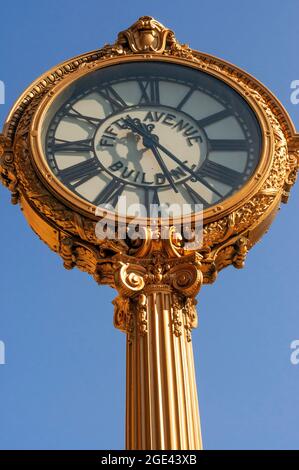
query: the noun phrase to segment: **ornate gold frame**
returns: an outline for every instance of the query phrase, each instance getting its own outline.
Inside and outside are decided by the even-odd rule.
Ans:
[[[53,87],[52,92],[44,97],[33,117],[30,132],[30,143],[32,151],[33,160],[39,173],[45,184],[54,194],[59,195],[61,200],[75,210],[80,210],[81,213],[88,217],[92,217],[97,208],[69,190],[54,176],[49,167],[43,154],[41,139],[41,129],[44,118],[57,96],[78,79],[96,70],[125,62],[142,61],[160,61],[173,63],[183,65],[197,69],[202,70],[201,66],[195,62],[190,63],[189,59],[159,55],[151,56],[145,59],[143,54],[137,54],[133,56],[124,55],[119,57],[107,58],[105,61],[94,64],[91,70],[86,67],[81,68],[71,75],[68,75],[64,80]],[[233,81],[228,77],[224,77],[217,71],[213,70],[208,73],[225,82],[237,91],[248,103],[254,111],[259,121],[262,130],[263,140],[263,147],[260,161],[255,173],[237,195],[232,196],[219,205],[208,209],[204,211],[204,218],[206,224],[216,219],[217,215],[220,211],[223,216],[232,211],[237,209],[259,190],[266,178],[271,167],[273,155],[273,132],[263,111],[252,97],[245,92],[243,87]],[[127,221],[123,218],[119,218],[123,222]]]
[[[285,109],[266,87],[247,73],[223,60],[191,49],[179,43],[172,32],[151,17],[142,17],[127,30],[120,33],[114,46],[107,45],[98,50],[78,56],[55,67],[33,82],[15,103],[6,121],[1,139],[2,154],[0,165],[1,180],[12,192],[12,199],[14,203],[19,201],[30,224],[37,233],[52,249],[60,254],[68,268],[76,266],[93,274],[98,282],[115,285],[113,274],[113,256],[120,253],[132,255],[147,241],[140,241],[139,246],[123,240],[98,240],[95,234],[95,224],[94,207],[67,191],[49,171],[40,148],[40,123],[49,106],[61,91],[76,79],[97,69],[118,63],[145,60],[163,61],[186,65],[208,73],[225,82],[233,88],[249,103],[259,120],[263,136],[263,148],[261,161],[253,176],[239,192],[215,207],[204,211],[203,245],[201,251],[204,282],[211,282],[216,278],[217,271],[230,264],[242,267],[248,249],[259,239],[269,226],[281,202],[286,202],[297,174],[299,150],[299,137]],[[174,242],[181,253],[186,253],[180,239]]]

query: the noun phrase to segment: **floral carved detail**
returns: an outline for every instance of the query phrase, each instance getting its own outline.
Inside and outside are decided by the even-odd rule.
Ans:
[[[145,294],[140,294],[135,301],[137,318],[137,324],[139,329],[139,333],[144,336],[147,332],[147,299]]]
[[[182,311],[183,311],[184,319],[184,327],[186,334],[186,338],[189,343],[191,340],[191,335],[192,329],[197,327],[198,325],[198,318],[196,308],[197,301],[193,298],[187,298],[185,302],[184,303]]]
[[[147,298],[143,293],[133,298],[126,297],[122,295],[117,296],[112,302],[114,306],[114,326],[127,334],[129,343],[131,342],[135,334],[139,334],[142,336],[146,335],[147,331]]]
[[[131,341],[131,338],[134,332],[134,328],[135,318],[132,311],[131,299],[118,296],[112,302],[114,306],[114,326],[122,331],[127,333],[129,342]]]
[[[173,302],[172,303],[172,312],[173,316],[172,321],[173,319],[172,327],[173,325],[173,331],[174,335],[178,337],[182,335],[182,316],[181,312],[182,310],[183,302],[182,298],[178,294],[174,294],[172,298]]]

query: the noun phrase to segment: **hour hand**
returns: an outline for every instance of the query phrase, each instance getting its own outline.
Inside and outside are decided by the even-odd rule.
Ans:
[[[179,192],[171,175],[167,167],[164,162],[162,157],[156,145],[157,141],[152,133],[143,127],[141,123],[138,125],[129,115],[125,120],[126,125],[143,137],[143,142],[147,148],[151,149],[154,155],[164,174],[170,185],[174,190],[177,194]]]
[[[141,135],[143,135],[143,130],[141,129],[138,121],[134,120],[128,115],[123,120],[124,124],[126,128],[129,128],[134,131]]]
[[[170,185],[174,190],[177,194],[179,192],[176,186],[171,174],[165,164],[157,147],[153,144],[150,147],[153,153],[163,172]]]
[[[144,124],[137,118],[132,119],[131,116],[127,115],[127,117],[123,120],[126,127],[129,128],[141,136],[145,139],[146,139],[147,145],[145,146],[150,147],[151,143],[151,141],[156,142],[156,136],[151,133],[154,127],[154,125],[150,124],[148,125]]]

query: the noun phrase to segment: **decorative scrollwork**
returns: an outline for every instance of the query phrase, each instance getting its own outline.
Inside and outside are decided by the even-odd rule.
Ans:
[[[295,183],[297,179],[298,170],[299,166],[299,151],[296,151],[296,153],[290,153],[288,157],[288,169],[282,194],[282,202],[287,203],[289,198],[291,189],[292,187]]]
[[[199,290],[202,284],[203,279],[201,270],[200,269],[200,264],[199,260],[194,259],[194,263],[184,263],[176,264],[171,270],[169,274],[172,280],[172,285],[175,290],[179,292],[185,296],[195,296]]]
[[[173,32],[166,28],[152,17],[148,16],[142,16],[129,28],[119,33],[117,43],[118,46],[122,46],[125,50],[129,48],[134,53],[150,52],[155,53],[161,53],[165,50],[167,43],[173,43]]]
[[[135,306],[137,317],[137,324],[139,329],[139,333],[144,336],[147,332],[147,298],[145,294],[141,294],[136,298],[134,299],[136,308]]]
[[[115,283],[116,287],[122,295],[128,297],[142,290],[145,284],[143,276],[145,271],[137,264],[127,262],[126,263],[120,260],[115,265]],[[120,266],[120,269],[117,267]]]
[[[63,259],[64,263],[64,267],[69,270],[73,268],[75,264],[74,251],[74,242],[73,238],[69,237],[67,237],[61,240],[61,255]]]
[[[131,306],[131,302],[129,298],[118,296],[112,302],[114,306],[114,326],[124,332],[127,333],[129,342],[131,342],[132,336],[134,333],[134,317]]]
[[[183,301],[181,296],[177,294],[174,294],[172,298],[172,320],[173,332],[176,337],[180,337],[182,334],[182,313]]]
[[[172,330],[175,336],[179,337],[185,330],[187,339],[189,342],[190,330],[196,325],[193,309],[195,302],[194,298],[200,289],[203,281],[203,276],[201,270],[201,256],[197,253],[179,256],[175,245],[171,253],[171,244],[167,241],[158,237],[157,243],[151,245],[146,257],[139,258],[127,255],[119,255],[115,257],[115,285],[119,293],[117,302],[124,298],[124,305],[128,305],[125,299],[131,298],[131,309],[130,314],[135,317],[135,324],[138,328],[138,334],[146,335],[147,327],[147,296],[153,292],[162,292],[170,297],[172,316]],[[120,329],[124,330],[123,322]],[[162,249],[167,245],[167,251]],[[173,227],[169,231],[173,234]],[[144,253],[141,247],[139,252]],[[188,299],[193,299],[191,304]],[[185,316],[183,322],[183,312]]]
[[[245,261],[247,255],[248,249],[248,239],[245,238],[247,237],[241,237],[237,242],[235,245],[236,249],[236,253],[234,257],[233,258],[233,266],[239,269],[244,267]]]
[[[183,306],[184,324],[184,326],[186,334],[186,338],[189,343],[191,340],[191,335],[192,329],[197,327],[198,325],[198,318],[196,308],[197,301],[193,298],[188,297],[190,298],[187,298]]]

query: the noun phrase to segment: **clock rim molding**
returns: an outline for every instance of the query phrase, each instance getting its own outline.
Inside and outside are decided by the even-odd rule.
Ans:
[[[30,132],[30,141],[34,165],[41,178],[51,191],[58,195],[61,201],[75,210],[79,210],[85,216],[98,219],[100,211],[98,207],[76,195],[63,184],[51,171],[42,149],[42,140],[41,136],[43,126],[47,113],[61,94],[77,81],[93,72],[108,67],[125,63],[151,62],[170,63],[187,67],[202,71],[193,61],[190,65],[190,60],[183,58],[164,56],[156,57],[151,55],[145,58],[143,54],[139,54],[132,56],[125,55],[118,57],[108,58],[104,61],[94,64],[91,68],[87,67],[82,67],[71,75],[69,75],[52,90],[52,92],[44,97],[33,117]],[[216,204],[204,210],[203,215],[204,219],[208,222],[215,220],[215,214],[221,211],[222,216],[241,206],[243,201],[248,200],[261,186],[268,169],[271,164],[271,159],[273,151],[271,147],[271,141],[267,138],[262,140],[261,155],[257,167],[252,176],[248,179],[241,189],[235,192],[239,198],[232,196],[223,199],[220,204]],[[270,132],[269,123],[267,122],[254,101],[246,95],[247,103],[257,119],[263,136],[269,136]],[[229,80],[226,76],[222,81],[241,94],[243,90],[238,85],[233,88]],[[125,217],[117,214],[117,220],[122,223],[132,220],[134,217]],[[105,210],[105,218],[114,221],[115,217],[114,213]],[[199,214],[192,214],[190,218],[194,220],[201,218],[201,213]],[[139,223],[147,224],[147,218],[138,217]],[[219,74],[209,73],[219,79]],[[180,219],[173,219],[174,224],[178,223]],[[257,174],[262,176],[258,178],[253,177]]]
[[[113,259],[115,255],[123,254],[134,257],[144,256],[153,234],[152,228],[146,228],[145,240],[134,241],[120,238],[101,240],[96,236],[95,224],[101,217],[95,214],[95,206],[74,195],[50,172],[40,151],[40,123],[44,114],[60,92],[76,80],[98,69],[128,62],[151,61],[184,65],[211,75],[227,84],[245,100],[258,120],[262,135],[262,149],[259,163],[252,175],[242,188],[219,204],[203,211],[203,242],[199,252],[204,283],[213,283],[219,270],[231,264],[238,268],[243,267],[247,252],[267,230],[276,214],[281,202],[287,202],[291,188],[296,180],[299,158],[299,137],[287,112],[279,101],[266,87],[253,77],[236,66],[214,56],[194,50],[176,40],[173,32],[151,17],[142,17],[127,30],[119,33],[116,43],[69,59],[54,67],[35,80],[22,94],[13,106],[5,122],[3,132],[0,136],[0,180],[12,191],[12,204],[19,203],[31,227],[48,246],[62,257],[66,268],[77,267],[92,274],[99,283],[115,286]],[[182,239],[171,232],[170,238],[171,252],[178,256],[189,253]],[[123,223],[130,222],[131,218],[117,217]],[[113,221],[115,216],[106,212],[105,217],[110,216]]]

